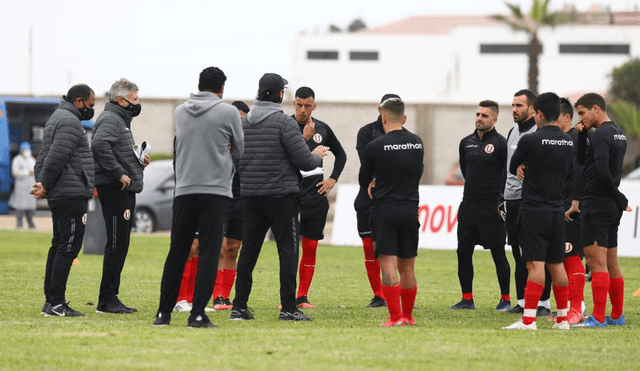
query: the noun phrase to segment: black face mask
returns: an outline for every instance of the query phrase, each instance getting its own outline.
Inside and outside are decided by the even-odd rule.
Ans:
[[[131,112],[132,113],[132,117],[134,117],[138,116],[141,112],[141,104],[137,104],[135,105],[131,103],[125,98],[123,98],[128,104],[129,102],[129,106],[123,108],[126,110]]]
[[[93,118],[94,114],[94,109],[90,107],[87,107],[85,102],[83,100],[83,108],[78,108],[83,119],[84,120],[90,120]]]

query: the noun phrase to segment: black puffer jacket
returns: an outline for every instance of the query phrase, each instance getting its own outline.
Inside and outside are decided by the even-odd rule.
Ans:
[[[299,192],[300,170],[309,171],[321,166],[321,160],[319,156],[311,153],[305,141],[301,135],[296,120],[284,113],[280,105],[272,102],[256,101],[249,114],[242,120],[245,145],[244,152],[240,160],[240,166],[241,192],[242,196],[263,196],[280,197]]]
[[[131,185],[124,190],[137,193],[141,192],[143,188],[143,168],[133,152],[134,139],[130,129],[132,118],[131,114],[122,107],[111,102],[107,102],[104,110],[97,119],[94,127],[91,145],[95,162],[95,185],[120,184],[119,180],[124,173],[131,179]]]
[[[63,100],[45,125],[43,144],[38,156],[34,170],[36,179],[48,192],[47,198],[51,200],[55,199],[76,198],[89,198],[93,197],[94,177],[93,159],[86,132],[82,126],[80,111],[71,103]]]

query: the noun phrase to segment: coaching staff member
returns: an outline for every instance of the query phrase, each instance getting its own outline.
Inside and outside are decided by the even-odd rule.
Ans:
[[[43,144],[34,168],[36,183],[30,193],[36,198],[47,198],[52,215],[53,227],[53,236],[47,259],[44,286],[46,302],[43,308],[43,313],[48,316],[61,316],[76,317],[85,315],[69,307],[65,299],[66,286],[72,263],[77,256],[82,245],[86,223],[88,200],[93,197],[94,177],[93,159],[86,132],[82,126],[81,120],[89,120],[94,116],[95,94],[88,85],[78,84],[70,88],[67,94],[45,125]]]
[[[311,284],[315,269],[318,241],[324,238],[323,232],[329,208],[328,195],[333,188],[346,164],[347,156],[341,144],[330,127],[324,122],[312,117],[312,112],[316,109],[315,94],[310,87],[301,87],[296,92],[293,104],[295,111],[294,117],[311,152],[318,146],[325,146],[330,148],[335,157],[333,170],[330,176],[324,180],[322,164],[316,171],[302,173],[299,197],[300,221],[302,240],[302,255],[299,268],[299,284],[296,302],[298,307],[309,308],[314,308],[307,298],[309,288]]]
[[[457,250],[458,262],[458,275],[462,291],[462,300],[449,309],[475,309],[472,287],[474,274],[472,258],[476,244],[490,250],[496,269],[501,296],[495,310],[504,311],[511,308],[509,292],[510,288],[510,268],[505,252],[506,229],[495,208],[502,200],[502,184],[507,152],[506,139],[495,130],[495,124],[498,118],[498,104],[490,100],[480,101],[476,114],[474,133],[462,139],[459,146],[460,167],[465,179],[463,199],[458,211],[458,246]]]
[[[383,327],[415,325],[412,312],[417,290],[417,285],[414,270],[415,257],[417,256],[419,223],[418,218],[418,206],[419,198],[418,187],[423,170],[424,148],[421,138],[402,127],[406,120],[404,113],[404,103],[398,98],[389,98],[380,105],[382,122],[385,134],[367,145],[364,151],[359,178],[360,188],[369,188],[369,195],[372,199],[371,215],[372,235],[375,253],[382,269],[382,285],[390,317],[387,322],[379,325]],[[399,280],[397,272],[401,275]]]
[[[92,148],[95,164],[95,177],[98,194],[105,222],[107,239],[104,251],[103,270],[98,304],[96,309],[97,313],[130,313],[138,311],[122,303],[118,297],[122,271],[128,251],[136,198],[135,194],[143,190],[143,169],[149,164],[149,157],[145,156],[143,163],[139,161],[132,149],[135,144],[131,129],[131,122],[141,111],[141,106],[138,100],[138,86],[123,77],[112,85],[109,92],[109,102],[105,103],[105,108],[96,121],[92,138]]]
[[[367,306],[372,308],[385,306],[384,295],[381,282],[380,273],[380,265],[374,254],[370,221],[370,210],[372,201],[369,197],[367,188],[360,187],[359,191],[354,202],[354,206],[357,217],[357,224],[358,232],[363,242],[363,246],[365,263],[368,279],[374,295],[370,302]],[[380,114],[377,120],[360,128],[357,134],[356,150],[357,150],[361,166],[364,150],[369,143],[375,139],[385,134],[382,124],[382,119]],[[389,98],[401,98],[395,94],[386,94],[382,98],[380,104]],[[380,113],[381,109],[379,105],[378,112]]]
[[[327,147],[319,146],[311,153],[300,133],[298,125],[294,119],[283,112],[281,105],[287,81],[275,73],[267,73],[260,79],[257,100],[250,112],[242,121],[245,138],[245,151],[240,161],[241,193],[245,201],[245,227],[242,247],[237,265],[236,292],[230,317],[233,320],[254,319],[247,306],[252,284],[252,274],[268,229],[271,228],[276,240],[280,263],[280,295],[282,308],[279,319],[284,320],[311,320],[296,308],[295,292],[298,257],[298,214],[299,170],[310,171],[320,166],[322,157],[326,154]]]
[[[621,178],[623,162],[627,146],[627,141],[623,131],[607,116],[605,99],[595,93],[586,93],[574,103],[580,120],[577,130],[581,131],[578,154],[579,163],[584,163],[584,175],[581,203],[581,238],[588,265],[592,273],[593,313],[586,321],[573,326],[582,327],[603,327],[609,325],[626,325],[623,313],[624,295],[624,279],[618,264],[617,253],[617,231],[623,211],[632,211],[628,204],[628,200],[618,189]],[[607,294],[611,303],[611,315],[605,317]],[[595,128],[593,132],[586,131]]]
[[[528,276],[524,295],[525,299],[523,316],[521,320],[502,329],[536,330],[536,322],[537,306],[545,286],[545,263],[551,275],[557,310],[557,322],[553,328],[565,330],[570,329],[567,321],[568,281],[563,265],[565,241],[565,227],[563,194],[567,175],[573,165],[573,140],[558,127],[557,122],[560,112],[560,98],[554,93],[543,93],[536,98],[533,104],[535,112],[535,120],[540,129],[534,133],[522,137],[510,163],[509,173],[517,176],[519,170],[525,172],[522,191],[522,200],[518,217],[518,233],[522,259],[527,266]]]
[[[189,99],[175,110],[174,166],[176,179],[170,247],[162,276],[160,303],[154,325],[168,325],[178,296],[185,264],[189,256],[196,230],[199,235],[199,258],[191,312],[187,322],[189,327],[213,327],[204,310],[212,295],[228,209],[232,196],[231,188],[234,169],[232,157],[237,157],[242,154],[244,146],[240,117],[236,108],[222,101],[226,76],[218,67],[207,67],[200,74],[198,87],[199,92],[191,95]]]

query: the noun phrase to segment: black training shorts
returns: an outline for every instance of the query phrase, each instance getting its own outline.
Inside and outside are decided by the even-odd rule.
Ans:
[[[418,238],[420,224],[418,220],[418,209],[414,206],[408,205],[386,204],[371,210],[371,216],[372,236],[374,244],[374,250],[376,257],[380,255],[392,255],[405,259],[412,258],[417,256]]]
[[[355,199],[354,204],[354,208],[356,212],[357,218],[357,225],[359,236],[362,238],[372,237],[370,220],[371,219],[370,210],[372,204],[372,200],[369,197],[366,189],[364,190],[361,188]]]
[[[610,205],[602,207],[585,202],[582,207],[581,212],[581,222],[582,226],[581,233],[582,246],[590,246],[597,242],[598,246],[609,248],[614,248],[618,246],[617,234],[620,221],[623,211],[615,206]]]
[[[486,249],[504,249],[506,238],[506,227],[498,215],[497,210],[497,205],[491,202],[487,203],[471,203],[463,201],[458,210],[458,226],[457,233],[459,246],[470,246],[481,245]]]
[[[327,197],[319,195],[318,197],[308,198],[301,198],[299,204],[301,233],[303,237],[312,240],[322,240],[324,237],[323,232],[326,222],[329,207],[329,203]]]
[[[563,263],[565,258],[565,228],[564,211],[527,210],[520,209],[517,222],[519,242],[522,256],[522,261],[543,261],[549,263]]]
[[[225,237],[241,241],[243,239],[244,219],[244,202],[243,198],[234,198],[230,203],[227,215],[227,227],[225,233]]]

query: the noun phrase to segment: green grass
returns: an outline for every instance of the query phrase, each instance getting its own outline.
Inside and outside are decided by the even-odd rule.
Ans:
[[[455,251],[420,250],[415,267],[419,288],[416,303],[419,307],[414,314],[418,326],[401,328],[378,328],[388,315],[386,308],[365,308],[372,295],[366,279],[362,250],[354,247],[320,246],[314,280],[309,297],[319,308],[304,311],[315,321],[300,323],[278,321],[278,262],[274,244],[266,242],[254,274],[254,285],[249,304],[255,311],[255,321],[228,321],[228,311],[212,312],[211,317],[218,329],[191,329],[186,327],[188,313],[174,313],[170,327],[155,328],[151,324],[158,304],[160,278],[169,243],[167,236],[133,236],[129,255],[123,274],[120,299],[140,312],[130,315],[95,314],[97,300],[102,264],[102,256],[80,255],[81,264],[72,267],[67,293],[72,307],[88,314],[83,318],[42,317],[39,313],[43,303],[42,284],[50,234],[9,231],[0,232],[0,369],[79,369],[274,370],[401,370],[452,369],[527,370],[531,369],[590,370],[637,370],[640,357],[639,335],[635,327],[640,307],[640,299],[631,295],[640,285],[640,260],[628,258],[620,259],[626,282],[625,311],[628,325],[624,328],[553,330],[547,320],[538,320],[538,332],[504,331],[499,328],[517,320],[518,316],[494,312],[499,297],[493,264],[487,252],[478,251],[475,256],[475,311],[451,311],[446,308],[460,299]],[[591,295],[589,283],[585,291],[589,308]]]

